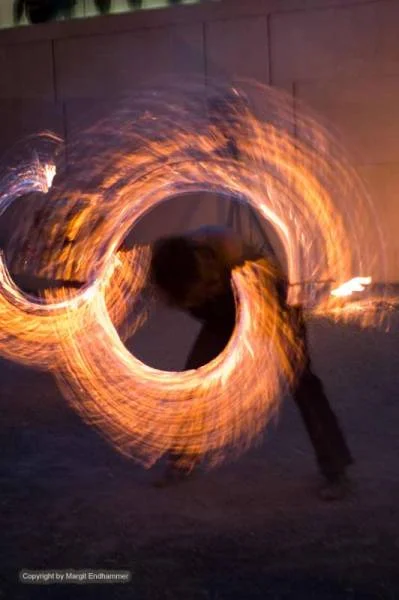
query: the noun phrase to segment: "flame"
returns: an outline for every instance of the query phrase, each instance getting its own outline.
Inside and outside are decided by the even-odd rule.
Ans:
[[[56,167],[54,164],[48,163],[49,164],[45,164],[43,169],[46,185],[46,191],[50,190],[52,186],[54,178],[57,172]]]
[[[355,292],[363,292],[365,289],[365,287],[370,285],[372,281],[372,277],[355,277],[336,288],[331,291],[331,295],[338,297],[346,297],[351,295]]]
[[[228,126],[240,152],[240,160],[219,153],[226,140],[216,127],[200,121],[204,90],[187,84],[180,89],[136,96],[131,114],[128,105],[84,134],[68,152],[75,169],[65,187],[59,186],[51,203],[46,240],[34,224],[23,230],[24,238],[41,250],[35,271],[41,278],[88,282],[76,293],[63,289],[48,292],[41,301],[23,295],[15,286],[0,255],[0,353],[8,358],[53,371],[66,398],[89,424],[94,424],[120,452],[148,466],[170,448],[188,456],[206,456],[213,465],[221,461],[229,452],[239,453],[249,446],[276,412],[286,383],[294,380],[301,353],[287,314],[281,309],[272,290],[275,273],[267,261],[249,261],[233,271],[232,282],[238,301],[237,322],[230,342],[219,356],[199,369],[183,372],[163,372],[144,364],[128,352],[122,341],[141,327],[152,304],[147,283],[151,249],[143,245],[125,253],[117,251],[126,234],[150,210],[171,196],[205,189],[246,199],[274,228],[284,248],[290,281],[348,280],[354,272],[363,273],[379,251],[362,244],[368,204],[359,180],[327,133],[311,117],[292,114],[291,100],[273,89],[254,86],[273,116],[264,122],[255,117],[247,102],[242,102]],[[317,298],[309,287],[290,289],[289,301],[314,307],[322,313],[347,318],[336,298],[369,284],[369,278],[356,278],[334,290],[327,303]],[[0,212],[22,191],[44,185],[35,169],[2,183],[4,192],[0,197]],[[56,167],[45,167],[47,189],[51,186]],[[62,245],[62,239],[73,223],[73,235]],[[235,91],[236,101],[244,97]],[[87,182],[96,181],[95,190]],[[213,89],[207,81],[207,94]]]

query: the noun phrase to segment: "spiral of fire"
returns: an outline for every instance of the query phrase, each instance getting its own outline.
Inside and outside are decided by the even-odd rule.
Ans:
[[[186,86],[171,84],[156,92],[145,91],[125,99],[111,115],[84,131],[68,149],[69,169],[51,189],[55,163],[38,161],[17,168],[1,182],[0,214],[25,191],[40,190],[46,194],[46,245],[34,222],[19,231],[19,235],[42,249],[33,262],[37,273],[49,279],[80,279],[86,283],[76,292],[67,289],[49,290],[41,300],[20,292],[10,275],[3,255],[0,259],[0,354],[10,359],[53,371],[66,398],[87,422],[95,426],[118,450],[148,467],[171,448],[186,457],[206,457],[211,465],[248,448],[276,412],[285,386],[291,382],[300,363],[300,351],[285,311],[281,310],[274,292],[273,271],[267,260],[248,262],[232,271],[232,282],[237,302],[236,328],[226,348],[214,360],[199,369],[182,372],[162,372],[143,363],[127,351],[122,340],[136,332],[145,320],[150,302],[149,270],[151,247],[143,246],[124,252],[119,250],[125,236],[151,209],[172,197],[202,190],[232,195],[249,204],[273,227],[284,249],[289,282],[335,281],[336,289],[355,276],[368,274],[383,261],[378,226],[363,185],[333,138],[306,112],[294,111],[290,98],[270,88],[247,82],[239,89],[208,82],[206,88],[196,82]],[[299,303],[317,312],[337,315],[344,304],[340,293],[319,295],[315,286],[291,286],[288,299],[291,304]],[[227,151],[233,140],[235,152]],[[370,248],[370,234],[375,242]]]

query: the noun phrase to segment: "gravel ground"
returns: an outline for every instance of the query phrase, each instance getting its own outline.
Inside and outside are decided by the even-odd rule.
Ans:
[[[160,490],[151,485],[161,467],[146,472],[116,453],[96,432],[84,424],[63,400],[50,376],[1,361],[1,434],[3,450],[0,458],[2,526],[0,566],[1,598],[57,599],[72,598],[163,600],[340,599],[399,599],[399,521],[398,516],[399,488],[399,409],[397,391],[399,382],[398,317],[393,318],[390,333],[318,322],[312,325],[311,338],[315,367],[323,378],[357,461],[352,470],[353,496],[339,503],[322,503],[316,493],[319,482],[309,443],[295,407],[289,398],[284,403],[277,423],[269,428],[260,444],[236,462],[206,474],[199,474],[183,484]],[[165,313],[159,316],[163,327],[151,322],[131,347],[140,357],[162,368],[180,368],[195,331],[189,320]],[[18,571],[22,569],[87,569],[125,568],[132,571],[131,583],[112,585],[63,585],[31,586],[18,583]],[[176,330],[186,332],[177,344]],[[174,339],[175,347],[169,349],[167,340]]]

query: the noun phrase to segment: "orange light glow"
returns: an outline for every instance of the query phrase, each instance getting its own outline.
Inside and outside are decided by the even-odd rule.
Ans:
[[[227,143],[223,133],[204,117],[204,89],[197,85],[138,95],[118,112],[81,136],[68,153],[74,167],[65,185],[52,192],[46,245],[33,228],[26,235],[43,249],[41,262],[35,266],[40,277],[87,282],[77,293],[66,290],[48,291],[42,301],[22,295],[13,283],[0,256],[0,353],[6,357],[53,371],[67,399],[88,423],[95,425],[119,451],[149,467],[170,448],[188,456],[203,456],[213,465],[249,447],[277,411],[284,387],[295,379],[295,369],[300,367],[300,351],[285,313],[281,311],[273,291],[273,272],[267,261],[247,262],[233,271],[232,282],[238,302],[236,327],[228,346],[212,362],[194,371],[164,372],[147,366],[129,353],[122,341],[140,328],[150,307],[148,277],[151,248],[140,245],[127,252],[117,251],[127,234],[149,210],[170,197],[200,190],[232,195],[248,203],[275,228],[285,252],[289,281],[315,284],[290,287],[288,303],[301,304],[314,314],[351,319],[345,309],[345,296],[351,291],[361,291],[372,279],[359,277],[381,256],[377,230],[373,249],[365,241],[375,224],[363,187],[332,138],[308,115],[293,114],[290,100],[280,93],[253,83],[252,90],[267,108],[271,116],[263,120],[256,117],[246,96],[235,89],[234,119],[229,120],[229,134],[238,146],[240,160],[219,151]],[[318,294],[318,281],[335,280],[337,287],[326,297]],[[227,91],[209,82],[206,93],[220,94]],[[50,189],[55,170],[47,166],[47,185]],[[24,187],[21,180],[14,182],[13,194]],[[60,244],[63,235],[68,237],[68,244]],[[9,203],[10,193],[2,196]]]

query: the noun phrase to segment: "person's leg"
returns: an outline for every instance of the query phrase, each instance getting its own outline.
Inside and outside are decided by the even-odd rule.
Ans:
[[[345,440],[336,417],[330,406],[321,381],[312,371],[309,364],[300,376],[294,394],[294,399],[299,409],[315,451],[316,457],[321,471],[327,479],[333,479],[345,472],[346,467],[350,465],[353,461],[352,457]]]
[[[321,472],[329,482],[335,483],[344,477],[346,469],[353,461],[352,457],[338,422],[337,418],[332,410],[320,379],[313,372],[308,348],[306,327],[301,309],[291,309],[294,331],[303,348],[303,363],[293,390],[293,396],[300,412],[314,449],[317,461]]]
[[[185,370],[196,369],[210,362],[222,352],[226,346],[232,334],[234,325],[227,324],[224,326],[220,326],[216,327],[211,324],[203,324],[203,326],[190,352],[185,365]]]
[[[234,325],[234,323],[227,323],[217,326],[208,323],[204,324],[198,336],[193,345],[185,365],[185,370],[196,369],[206,364],[218,356],[223,350],[227,344],[231,336]],[[157,482],[157,486],[161,487],[184,479],[190,475],[199,462],[199,457],[187,454],[175,449],[171,448],[168,454],[168,464],[166,472],[163,478]]]

